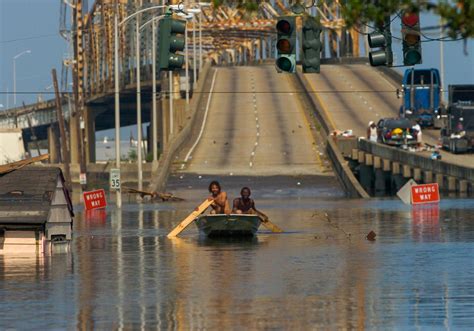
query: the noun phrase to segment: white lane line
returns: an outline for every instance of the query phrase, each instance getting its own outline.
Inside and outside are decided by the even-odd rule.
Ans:
[[[181,169],[184,169],[185,165],[185,164],[189,159],[194,150],[198,144],[201,138],[205,128],[206,123],[211,100],[215,82],[218,69],[216,68],[214,72],[214,73],[208,98],[205,112],[202,125],[198,136],[195,142],[190,149],[186,156],[184,160],[184,164],[181,165]]]

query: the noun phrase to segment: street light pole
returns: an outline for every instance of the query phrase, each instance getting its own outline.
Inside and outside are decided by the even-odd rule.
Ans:
[[[170,127],[169,132],[169,140],[170,140],[174,133],[174,128],[173,107],[173,71],[171,70],[170,69],[168,77],[169,79],[169,118],[170,116],[169,123]]]
[[[196,87],[197,72],[196,63],[196,36],[195,19],[195,15],[193,15],[192,22],[192,28],[193,30],[192,35],[193,41],[192,39],[193,45],[193,91]]]
[[[137,150],[138,174],[138,190],[142,191],[143,187],[142,159],[142,130],[141,107],[141,90],[140,55],[140,40],[139,23],[139,19],[137,16],[135,20],[136,22],[136,70],[137,80],[136,84],[137,120]]]
[[[116,165],[117,169],[120,169],[120,104],[119,78],[118,65],[119,61],[118,52],[119,44],[118,31],[119,27],[130,19],[144,12],[152,10],[165,8],[166,6],[160,5],[162,6],[153,6],[141,9],[126,17],[120,22],[118,20],[118,7],[115,14],[114,25],[114,40],[115,44],[114,47],[115,54],[114,58],[115,76],[115,86],[114,90],[115,96],[115,122],[116,156]],[[136,23],[136,32],[137,38],[136,42],[137,88],[137,115],[138,137],[138,169],[139,189],[141,189],[143,181],[142,178],[142,171],[141,139],[142,141],[141,132],[141,97],[140,74],[140,58],[139,35],[139,21],[137,16]],[[117,190],[117,206],[119,209],[122,205],[120,190]]]
[[[156,90],[156,34],[155,29],[156,31],[156,27],[155,18],[152,21],[152,115],[153,119],[152,128],[153,135],[152,139],[153,147],[152,151],[153,153],[153,160],[155,163],[158,159],[157,142],[157,113]]]
[[[31,52],[31,50],[26,50],[18,54],[13,57],[13,94],[14,106],[16,106],[16,59],[17,59],[23,55],[26,54],[30,54]]]
[[[199,67],[200,71],[202,70],[203,60],[202,56],[203,56],[202,50],[203,52],[202,45],[202,10],[199,14]]]
[[[118,42],[119,44],[118,33],[118,7],[115,14],[114,23],[114,79],[115,113],[115,140],[116,162],[116,168],[120,170],[120,106],[119,83],[119,67],[118,69],[119,61],[119,55],[118,53],[119,49]],[[116,204],[117,208],[122,208],[122,202],[121,191],[119,188],[116,192]]]
[[[189,105],[189,66],[188,62],[189,57],[188,44],[188,29],[187,27],[188,25],[186,20],[185,31],[185,77],[186,83],[185,87],[186,101],[186,105]]]

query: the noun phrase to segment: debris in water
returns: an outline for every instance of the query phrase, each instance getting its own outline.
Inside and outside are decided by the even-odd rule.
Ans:
[[[371,231],[367,234],[366,239],[370,241],[375,241],[376,233],[373,231]]]

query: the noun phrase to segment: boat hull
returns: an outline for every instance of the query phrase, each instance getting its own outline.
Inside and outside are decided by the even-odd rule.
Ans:
[[[261,219],[258,215],[242,214],[232,214],[228,215],[222,214],[211,215],[202,215],[197,218],[195,223],[200,231],[209,237],[230,236],[254,236],[256,233],[261,223]]]

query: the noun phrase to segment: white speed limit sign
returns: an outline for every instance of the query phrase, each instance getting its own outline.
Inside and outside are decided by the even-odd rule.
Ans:
[[[120,169],[118,169],[114,168],[110,170],[110,188],[116,190],[120,190],[121,186],[120,175]]]

